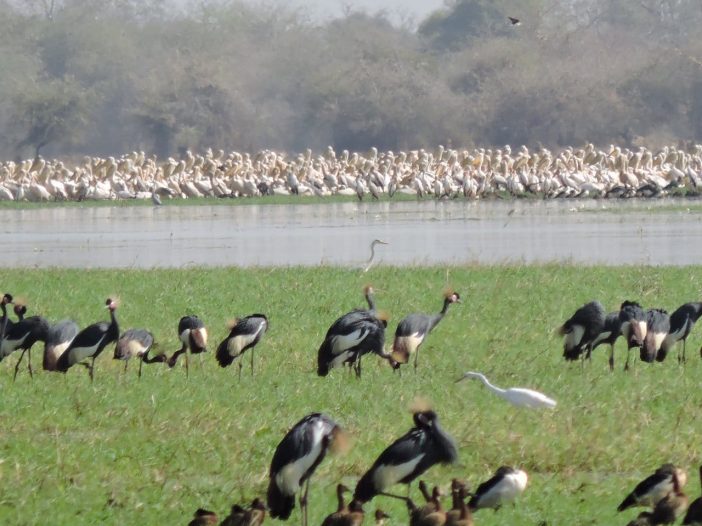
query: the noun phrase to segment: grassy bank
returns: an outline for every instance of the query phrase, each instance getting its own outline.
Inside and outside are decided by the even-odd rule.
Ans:
[[[367,275],[335,268],[172,270],[136,271],[10,270],[3,273],[2,290],[27,298],[30,310],[55,320],[71,316],[82,326],[106,318],[104,298],[117,293],[122,301],[118,314],[122,328],[147,327],[169,354],[179,346],[175,329],[181,314],[197,313],[209,327],[211,352],[225,335],[225,322],[234,316],[264,311],[270,319],[270,330],[256,350],[256,375],[253,379],[246,367],[240,383],[234,368],[219,369],[211,353],[194,359],[189,380],[180,366],[172,371],[158,364],[146,366],[139,382],[134,362],[126,375],[107,349],[97,361],[95,383],[91,385],[83,368],[73,368],[66,374],[37,373],[32,381],[23,368],[16,383],[11,382],[16,354],[0,363],[0,524],[184,524],[199,505],[223,512],[232,504],[264,494],[272,452],[288,428],[310,411],[325,411],[349,429],[354,445],[346,456],[326,459],[313,477],[310,516],[313,525],[334,508],[334,485],[341,480],[352,486],[385,446],[410,428],[409,405],[417,395],[431,400],[443,424],[459,443],[459,465],[429,470],[426,480],[446,486],[453,475],[468,479],[474,487],[502,464],[522,465],[532,479],[518,506],[476,514],[477,525],[624,524],[635,512],[617,518],[616,506],[641,478],[664,462],[673,461],[690,470],[689,494],[698,496],[696,469],[702,457],[697,418],[702,401],[701,327],[695,329],[688,342],[689,363],[683,368],[671,357],[660,365],[635,364],[631,372],[623,373],[624,344],[618,342],[615,374],[608,372],[605,348],[596,350],[591,365],[565,364],[561,357],[561,341],[552,331],[583,303],[597,297],[612,311],[626,298],[672,310],[684,302],[699,300],[702,268],[512,266],[444,268],[375,268]],[[359,381],[336,369],[325,379],[315,375],[316,350],[333,319],[364,302],[360,288],[370,279],[376,287],[378,306],[391,314],[387,340],[391,341],[396,322],[408,312],[431,312],[439,309],[447,280],[461,294],[464,304],[454,306],[421,349],[419,370],[396,375],[372,357],[364,360],[364,377]],[[483,371],[496,385],[532,387],[558,400],[556,411],[544,413],[515,410],[474,381],[453,384],[464,370]],[[399,503],[378,497],[366,510],[380,506],[392,515],[391,524],[407,524],[406,511]],[[39,346],[33,362],[40,365]]]

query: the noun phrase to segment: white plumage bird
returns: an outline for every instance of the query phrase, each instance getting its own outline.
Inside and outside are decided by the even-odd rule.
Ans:
[[[515,388],[503,389],[493,385],[489,381],[482,373],[474,372],[465,372],[462,377],[457,380],[457,383],[467,378],[479,378],[490,391],[506,400],[515,406],[539,409],[542,408],[553,408],[557,405],[556,401],[537,391],[525,388]]]

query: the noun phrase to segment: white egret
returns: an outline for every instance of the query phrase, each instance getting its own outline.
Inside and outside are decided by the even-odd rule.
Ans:
[[[522,388],[515,388],[503,389],[493,385],[489,381],[483,374],[476,372],[467,372],[455,382],[459,382],[467,378],[479,378],[489,390],[516,406],[520,407],[537,408],[553,408],[557,405],[556,401],[541,393],[530,389]]]

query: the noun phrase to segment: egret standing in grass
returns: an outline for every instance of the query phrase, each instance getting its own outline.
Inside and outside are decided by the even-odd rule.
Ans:
[[[527,473],[522,470],[507,466],[501,466],[491,478],[478,486],[469,503],[470,510],[475,510],[483,508],[492,508],[496,510],[500,508],[503,504],[512,502],[523,493],[526,488],[528,480]]]
[[[553,408],[557,405],[556,401],[537,391],[525,388],[515,388],[503,389],[493,385],[489,381],[482,373],[474,372],[467,372],[455,382],[459,382],[468,378],[477,378],[493,393],[518,407],[537,408]]]
[[[307,526],[307,500],[310,479],[315,470],[325,457],[328,450],[337,451],[344,443],[342,428],[332,419],[322,413],[312,413],[301,420],[287,433],[275,450],[269,472],[270,479],[267,494],[267,504],[272,518],[288,519],[294,507],[296,495],[305,484],[305,488],[300,495],[300,503],[303,526]]]
[[[375,252],[375,246],[379,244],[388,245],[389,243],[379,239],[374,239],[371,244],[370,247],[371,254],[364,268],[363,273],[368,272],[374,264]]]
[[[392,356],[395,361],[399,364],[407,364],[411,354],[415,353],[414,365],[414,369],[417,370],[419,348],[424,341],[427,335],[436,327],[446,314],[450,305],[454,303],[461,303],[460,296],[457,292],[449,291],[444,294],[443,307],[439,313],[432,315],[418,313],[410,314],[401,320],[396,329],[393,345]]]
[[[442,428],[439,423],[437,415],[432,409],[413,412],[414,427],[384,450],[371,467],[360,479],[355,489],[354,498],[362,502],[370,501],[375,496],[379,494],[404,499],[385,491],[396,483],[410,484],[415,479],[435,464],[441,463],[445,464],[454,463],[457,459],[457,450],[454,440]]]

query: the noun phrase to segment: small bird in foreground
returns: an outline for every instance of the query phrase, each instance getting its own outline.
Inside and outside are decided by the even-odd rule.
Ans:
[[[493,477],[479,485],[469,504],[470,510],[475,510],[483,508],[492,508],[496,510],[506,503],[512,502],[523,493],[526,488],[528,480],[527,473],[522,470],[507,466],[501,466],[496,472]]]
[[[475,378],[480,379],[487,388],[492,392],[518,407],[537,408],[553,408],[557,405],[556,401],[541,393],[530,389],[522,388],[515,388],[503,389],[493,385],[489,381],[482,373],[472,372],[465,372],[463,376],[456,381],[456,383],[468,378]]]

